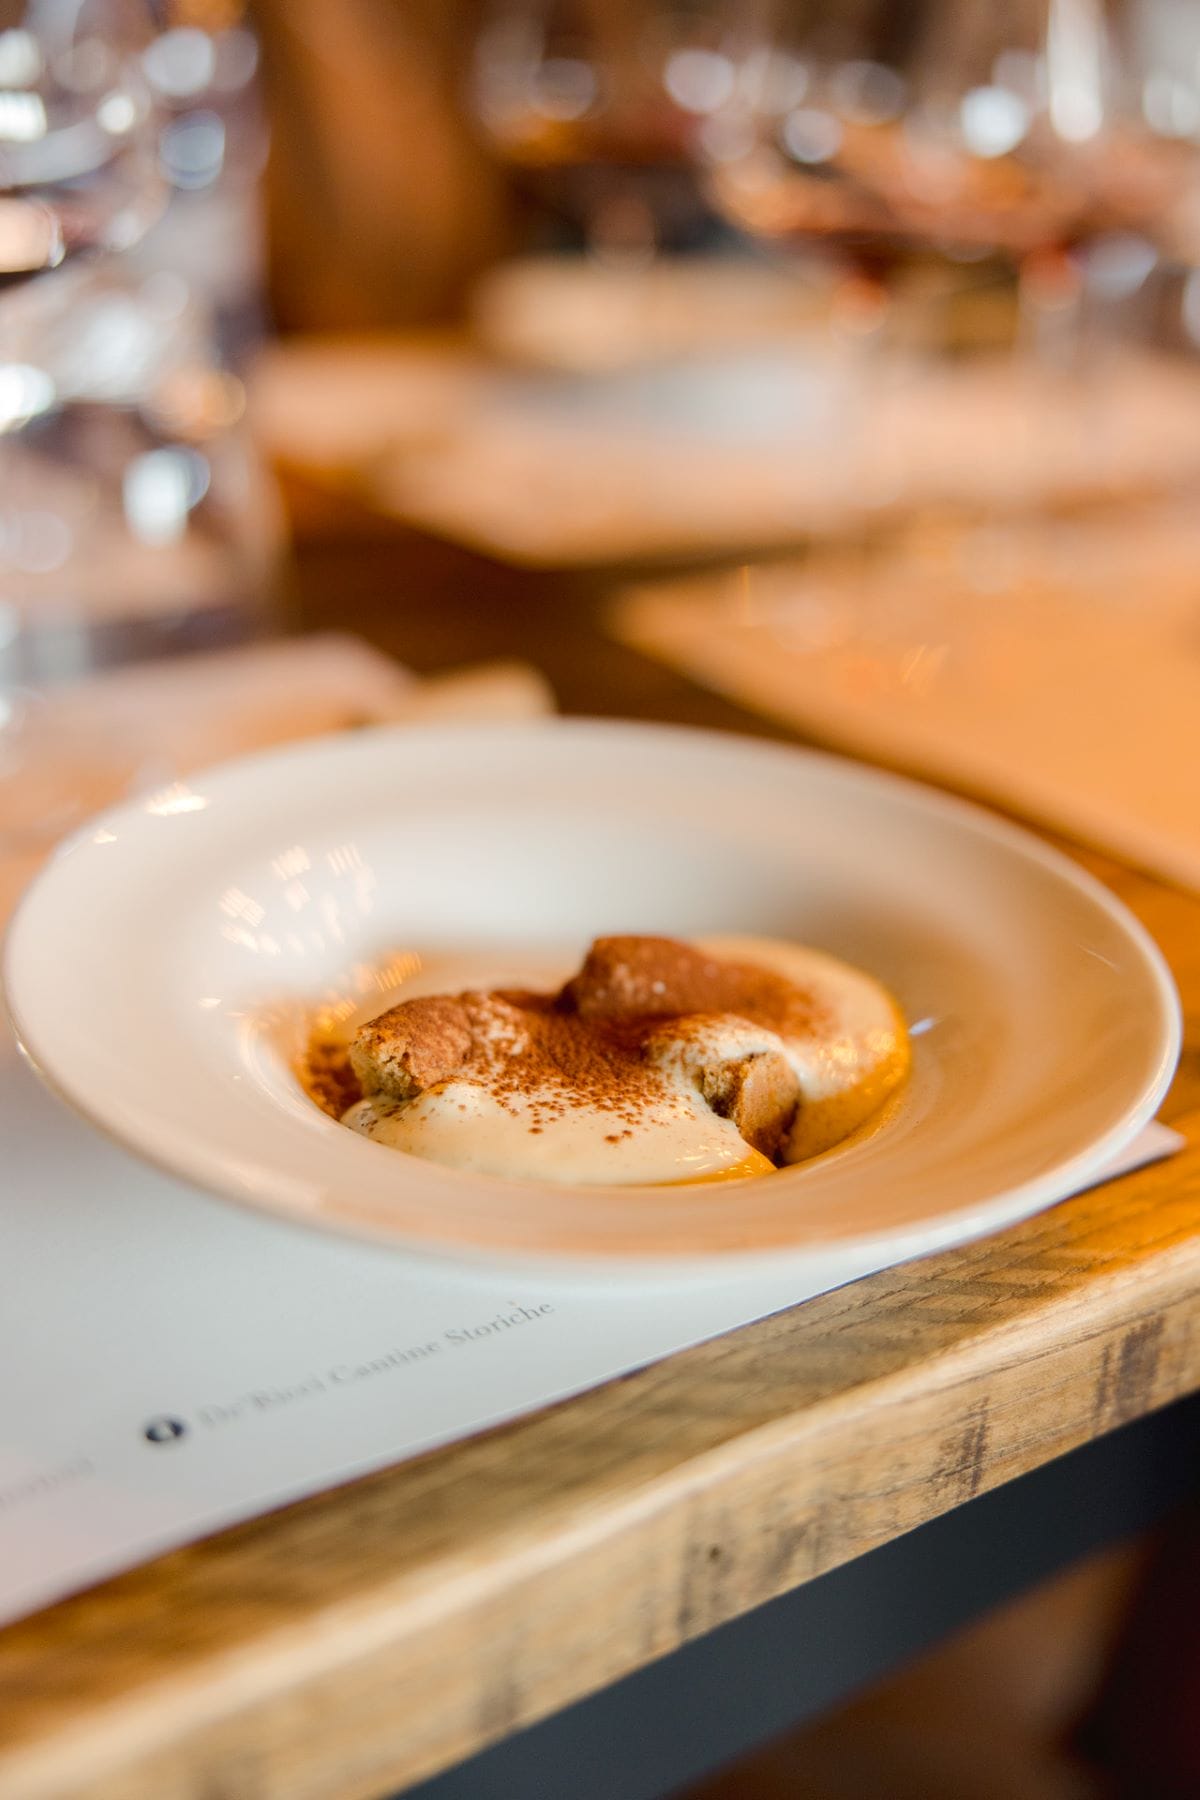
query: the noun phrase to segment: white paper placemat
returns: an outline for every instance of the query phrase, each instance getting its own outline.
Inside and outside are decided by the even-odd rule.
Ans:
[[[5,1036],[0,1046],[0,1131],[5,1169],[0,1245],[7,1297],[0,1318],[0,1363],[8,1372],[0,1426],[0,1620],[11,1619],[133,1564],[263,1511],[520,1415],[873,1271],[877,1264],[862,1252],[830,1256],[811,1280],[733,1273],[719,1285],[575,1284],[532,1274],[478,1272],[340,1241],[257,1217],[168,1180],[100,1137],[42,1088]],[[1182,1140],[1152,1125],[1119,1165],[1133,1166],[1171,1153]]]

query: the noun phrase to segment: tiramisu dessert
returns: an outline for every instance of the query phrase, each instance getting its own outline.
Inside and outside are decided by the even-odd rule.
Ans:
[[[720,938],[691,943],[650,936],[616,936],[594,941],[578,973],[553,994],[500,989],[406,999],[364,1024],[349,1043],[314,1042],[301,1075],[312,1098],[349,1127],[394,1148],[477,1173],[578,1183],[661,1184],[753,1177],[826,1151],[875,1115],[908,1072],[909,1041],[898,1007],[884,987],[858,970],[817,951],[765,938]]]

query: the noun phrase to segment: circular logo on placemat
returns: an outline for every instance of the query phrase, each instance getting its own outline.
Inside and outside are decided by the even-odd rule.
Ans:
[[[147,1422],[143,1429],[143,1437],[153,1444],[167,1444],[182,1438],[187,1434],[188,1428],[184,1421],[168,1415],[159,1415]]]

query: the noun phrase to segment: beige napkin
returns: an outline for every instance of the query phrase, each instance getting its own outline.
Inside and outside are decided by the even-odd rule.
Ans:
[[[358,638],[342,633],[325,633],[132,666],[46,692],[48,714],[65,734],[109,728],[121,742],[137,739],[147,755],[177,773],[260,748],[360,725],[427,716],[521,718],[548,711],[553,703],[546,681],[530,665],[492,662],[423,681]]]
[[[490,662],[422,681],[352,635],[328,633],[111,670],[34,696],[9,730],[0,730],[0,921],[58,838],[76,828],[88,814],[227,758],[308,737],[367,724],[442,719],[521,720],[553,710],[553,695],[541,674],[519,662]]]

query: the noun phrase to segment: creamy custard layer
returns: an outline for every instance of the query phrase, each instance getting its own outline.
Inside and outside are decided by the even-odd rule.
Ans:
[[[380,1143],[472,1172],[504,1176],[531,1176],[561,1182],[634,1185],[716,1178],[733,1173],[769,1172],[775,1166],[746,1144],[733,1122],[715,1115],[696,1091],[665,1085],[660,1101],[647,1105],[637,1126],[615,1126],[610,1114],[581,1105],[540,1126],[542,1093],[502,1106],[487,1089],[469,1082],[452,1081],[405,1104],[367,1097],[344,1115],[344,1122]]]
[[[766,938],[731,936],[703,940],[703,947],[728,960],[749,962],[774,971],[817,998],[818,1004],[810,1030],[793,1029],[782,1038],[784,1053],[799,1082],[801,1099],[782,1160],[789,1163],[804,1160],[838,1144],[874,1116],[909,1073],[911,1050],[902,1011],[888,990],[865,972],[814,949]]]

